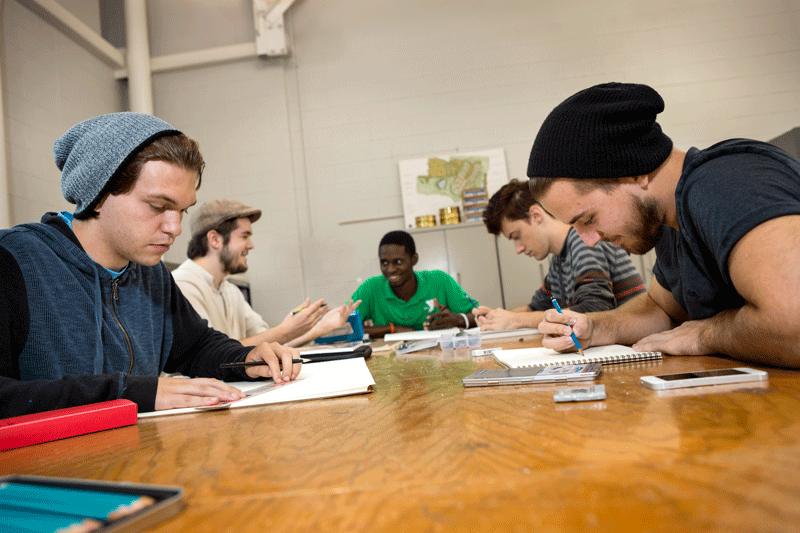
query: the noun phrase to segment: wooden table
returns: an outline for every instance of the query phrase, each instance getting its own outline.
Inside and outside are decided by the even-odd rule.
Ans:
[[[800,372],[769,368],[769,385],[687,389],[660,394],[637,383],[640,375],[737,366],[742,363],[718,357],[670,358],[655,362],[607,366],[599,381],[607,386],[607,401],[556,405],[552,392],[565,385],[508,386],[465,390],[459,380],[479,368],[498,367],[489,356],[475,360],[467,353],[427,352],[411,360],[377,353],[368,363],[377,385],[374,393],[359,396],[141,420],[138,425],[0,453],[0,472],[178,485],[186,488],[185,509],[176,517],[160,525],[153,532],[242,532],[263,531],[362,532],[535,531],[539,532],[600,531],[728,532],[800,530]],[[506,347],[538,345],[535,338]]]

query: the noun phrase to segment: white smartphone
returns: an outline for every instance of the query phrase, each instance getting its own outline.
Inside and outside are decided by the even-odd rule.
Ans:
[[[553,365],[541,368],[521,368],[480,370],[462,379],[462,383],[466,387],[539,383],[551,383],[573,381],[595,380],[602,373],[602,365],[597,363],[585,363],[574,365]]]
[[[748,382],[753,381],[765,381],[769,378],[767,372],[743,367],[700,371],[652,376],[644,376],[640,378],[640,383],[646,387],[656,390],[723,384]]]

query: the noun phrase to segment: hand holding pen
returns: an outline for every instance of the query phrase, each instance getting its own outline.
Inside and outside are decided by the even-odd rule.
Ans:
[[[573,331],[569,334],[575,346],[578,350],[581,356],[584,356],[583,348],[579,342],[577,337]],[[556,311],[560,314],[564,314],[560,306],[555,298],[552,298],[552,302]]]
[[[300,372],[301,364],[293,361],[301,358],[298,350],[275,342],[262,342],[247,354],[242,366],[249,377],[254,378],[272,378],[275,383],[285,383],[296,379]]]

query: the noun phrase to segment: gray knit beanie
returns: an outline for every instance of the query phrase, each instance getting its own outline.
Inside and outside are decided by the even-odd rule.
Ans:
[[[594,86],[576,93],[554,108],[542,124],[532,147],[527,173],[528,177],[597,178],[618,178],[648,174],[660,166],[671,153],[673,144],[670,138],[665,135],[656,121],[656,115],[664,110],[664,101],[654,89],[646,85],[625,83],[608,83]]]
[[[121,112],[98,116],[79,123],[68,130],[62,137],[55,141],[53,149],[55,163],[62,172],[62,193],[66,200],[76,205],[74,216],[79,219],[88,217],[101,199],[112,186],[118,173],[123,170],[138,152],[152,141],[162,136],[181,133],[166,122],[150,115],[130,112]]]

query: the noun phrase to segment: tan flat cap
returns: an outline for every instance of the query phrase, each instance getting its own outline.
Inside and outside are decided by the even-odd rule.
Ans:
[[[192,214],[190,224],[190,229],[192,237],[197,235],[206,233],[225,221],[240,218],[248,218],[252,223],[258,220],[262,214],[261,210],[247,206],[236,200],[228,199],[218,199],[208,201],[199,206]]]

